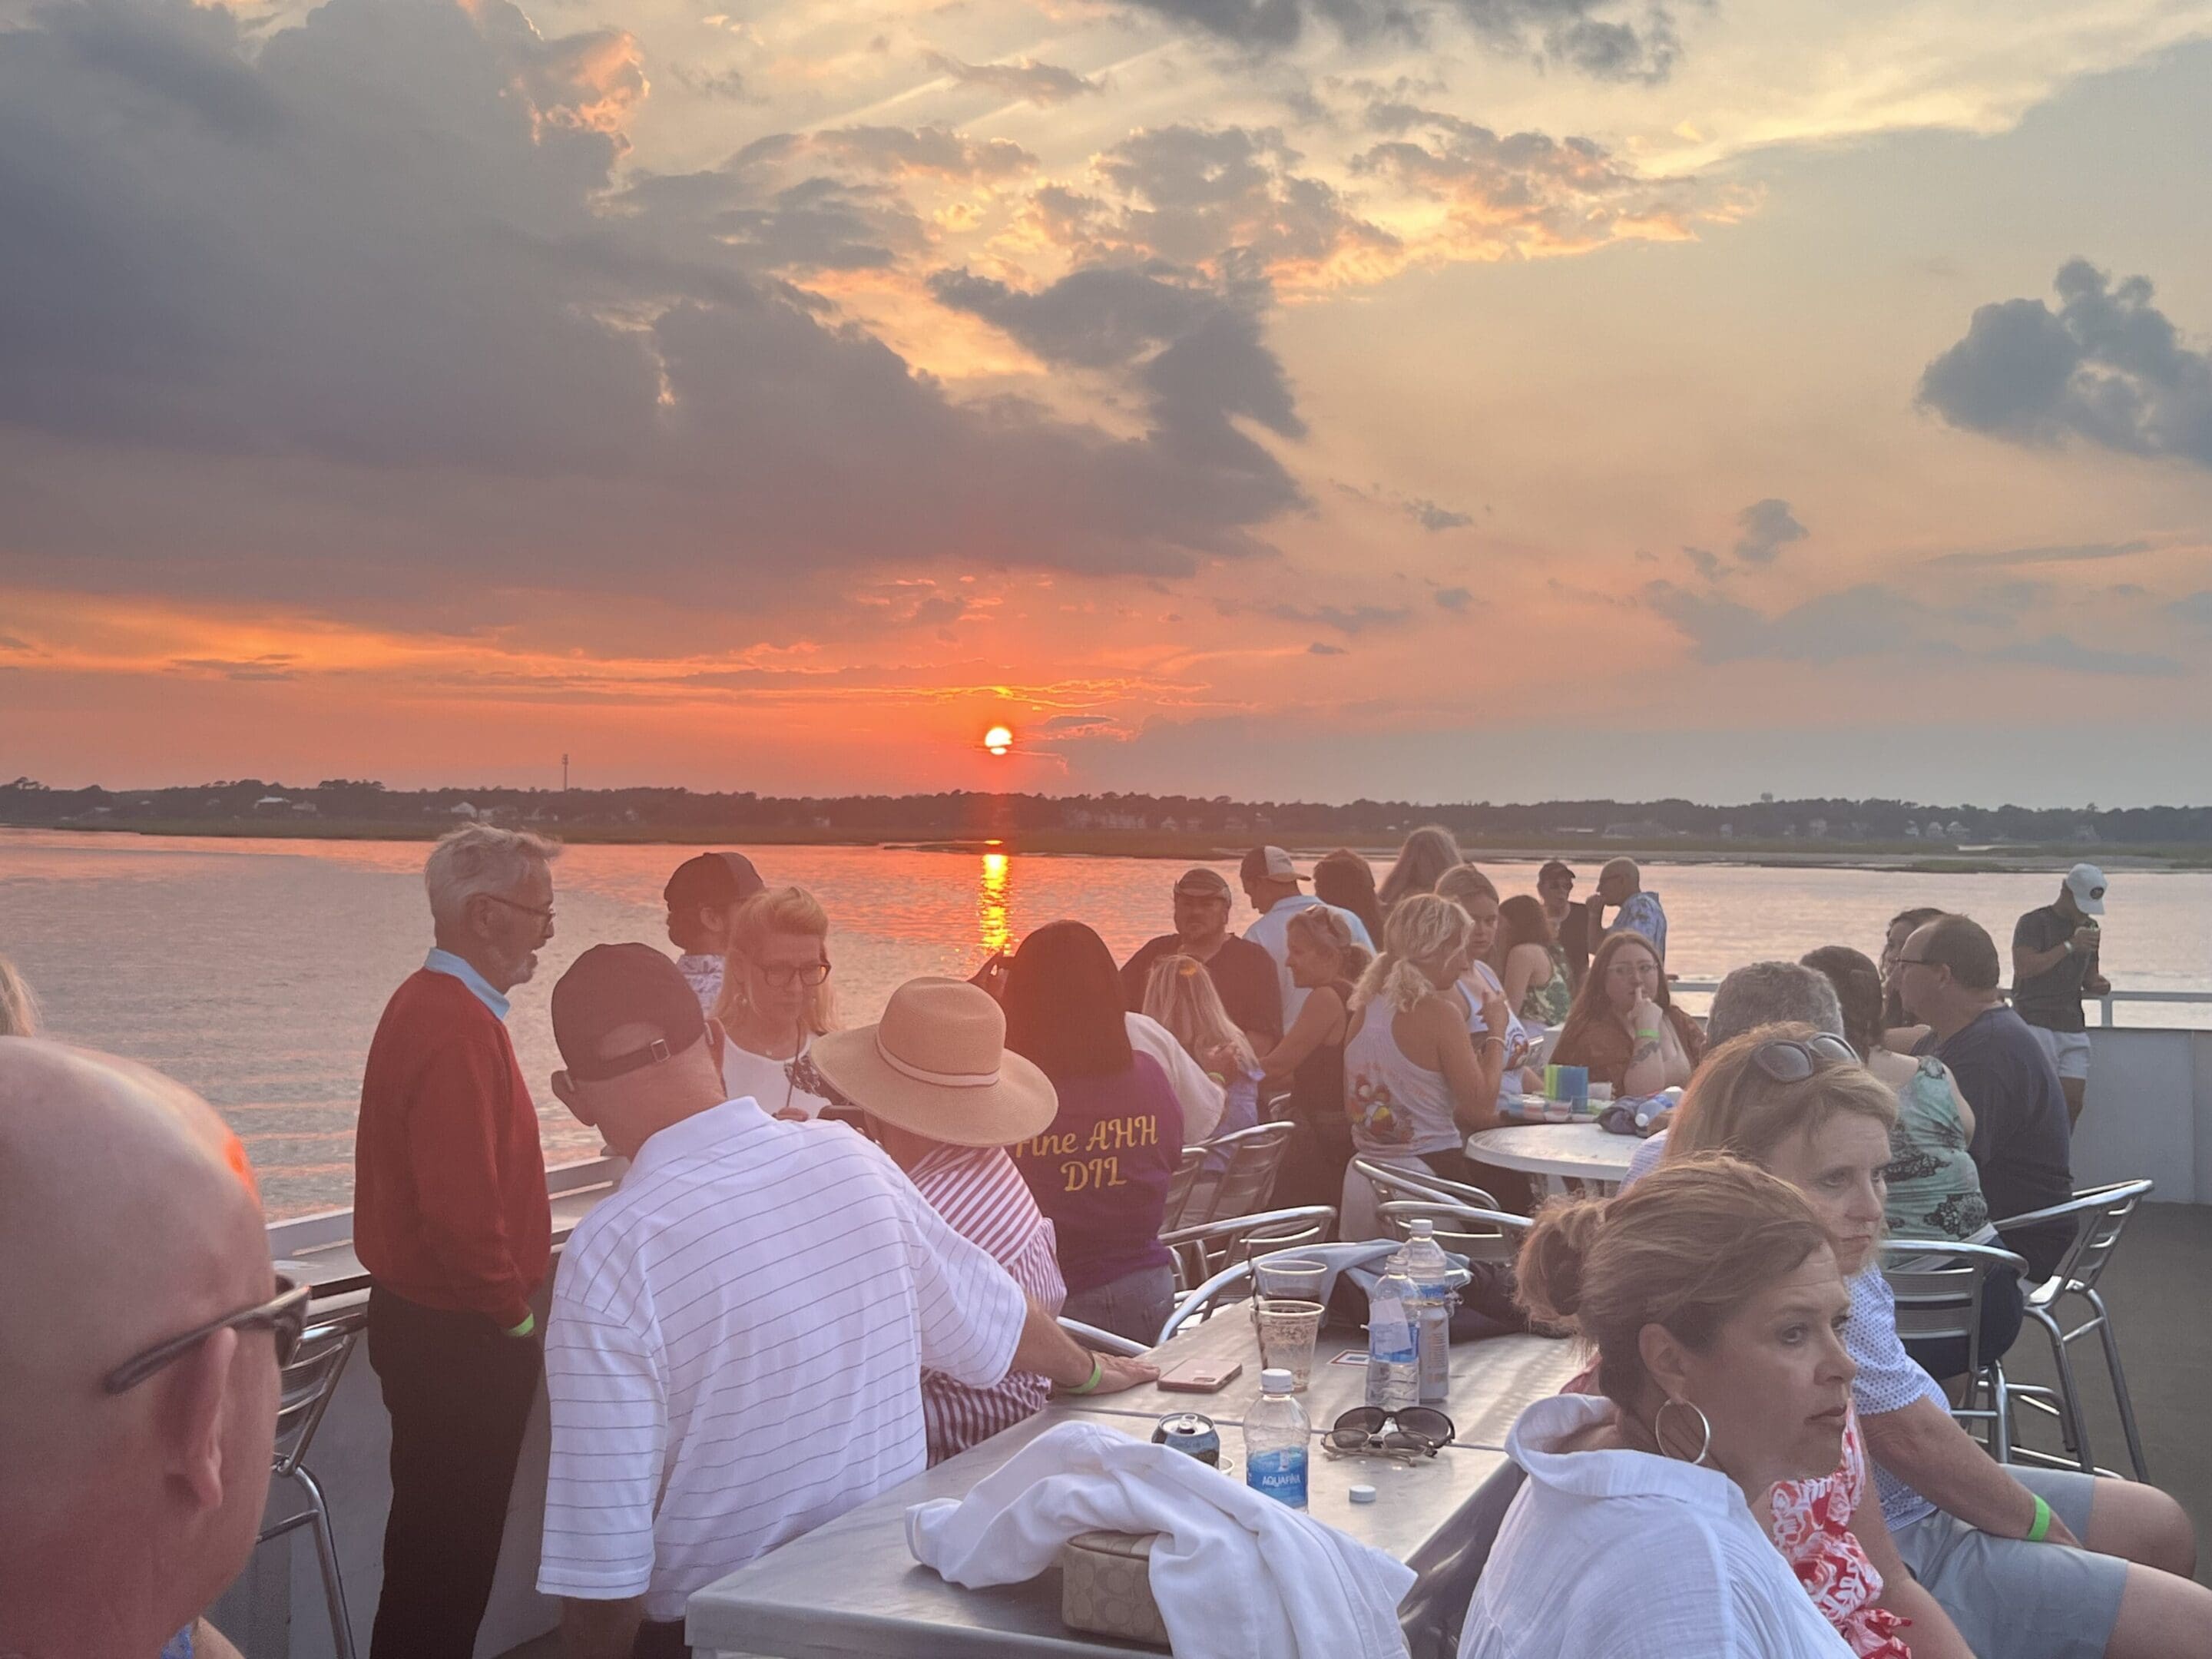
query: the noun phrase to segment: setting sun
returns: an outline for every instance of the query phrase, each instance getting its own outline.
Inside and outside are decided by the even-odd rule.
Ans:
[[[984,735],[983,744],[993,756],[1004,756],[1008,752],[1013,744],[1013,735],[1009,727],[1001,725],[990,727]]]

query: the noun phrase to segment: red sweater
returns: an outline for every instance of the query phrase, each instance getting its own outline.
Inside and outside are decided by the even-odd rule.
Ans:
[[[483,1312],[507,1328],[522,1322],[550,1263],[550,1218],[538,1119],[504,1024],[460,980],[425,968],[403,982],[386,1006],[368,1055],[356,1139],[355,1242],[358,1257],[381,1285],[408,1300],[441,1310]]]

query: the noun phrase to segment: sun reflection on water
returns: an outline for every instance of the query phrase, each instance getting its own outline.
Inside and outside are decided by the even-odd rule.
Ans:
[[[981,944],[987,952],[1006,950],[1012,942],[1010,919],[1011,904],[1010,859],[1004,852],[987,851],[982,854],[977,893],[977,917]]]

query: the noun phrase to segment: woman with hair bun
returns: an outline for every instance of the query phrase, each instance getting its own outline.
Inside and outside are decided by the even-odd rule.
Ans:
[[[1459,1659],[1849,1659],[1852,1650],[1819,1612],[1755,1516],[1776,1483],[1829,1473],[1840,1455],[1853,1370],[1841,1336],[1850,1307],[1826,1229],[1790,1185],[1735,1158],[1712,1158],[1670,1164],[1616,1198],[1549,1204],[1540,1212],[1519,1254],[1519,1291],[1534,1318],[1571,1326],[1595,1351],[1598,1395],[1560,1395],[1529,1406],[1510,1434],[1506,1449],[1528,1477],[1509,1510],[1468,1611]]]

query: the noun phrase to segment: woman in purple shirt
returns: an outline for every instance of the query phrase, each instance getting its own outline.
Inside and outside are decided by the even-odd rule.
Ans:
[[[1006,1046],[1044,1070],[1058,1093],[1059,1112],[1046,1132],[1008,1149],[1042,1212],[1055,1225],[1061,1271],[1067,1287],[1065,1316],[1150,1345],[1174,1308],[1171,1256],[1158,1237],[1169,1186],[1181,1162],[1184,1138],[1182,1108],[1158,1062],[1133,1050],[1127,1035],[1123,989],[1112,954],[1095,930],[1075,921],[1058,921],[1038,929],[1024,940],[1006,970],[1002,999],[1006,1018]]]

